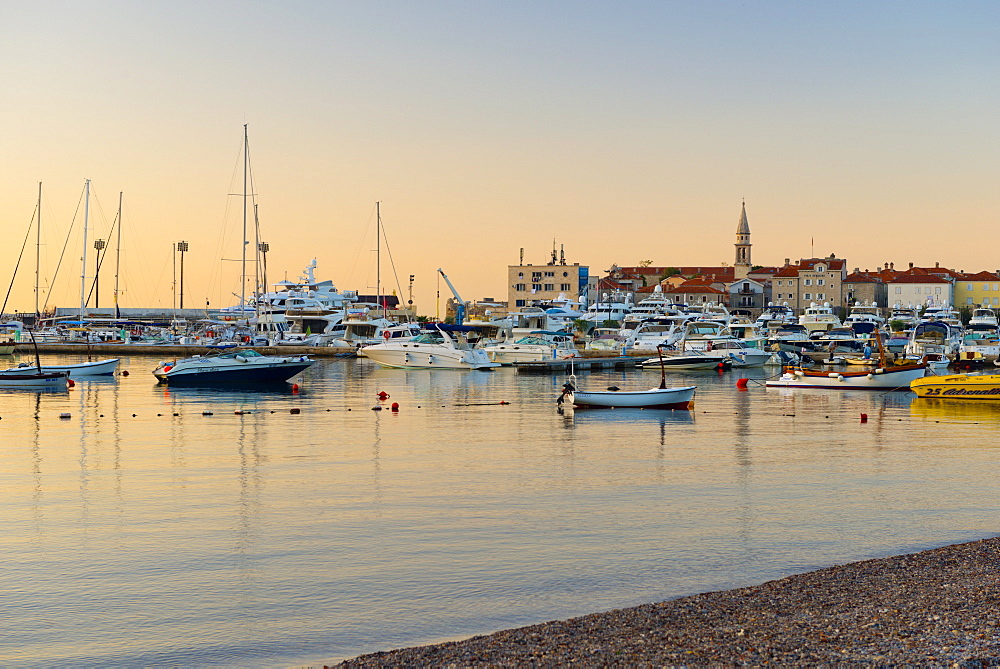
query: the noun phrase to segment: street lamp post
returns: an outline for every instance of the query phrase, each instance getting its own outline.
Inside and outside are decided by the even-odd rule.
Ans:
[[[258,251],[261,253],[263,261],[263,284],[261,288],[261,293],[266,294],[270,288],[267,280],[267,262],[266,257],[269,250],[269,244],[266,242],[258,242]]]
[[[95,239],[94,243],[94,247],[97,252],[95,260],[95,279],[94,302],[94,308],[99,309],[99,273],[101,261],[101,252],[106,246],[105,240],[99,239]]]
[[[177,250],[180,254],[180,279],[179,302],[179,308],[184,309],[184,255],[189,249],[189,244],[185,241],[181,241],[177,243]]]

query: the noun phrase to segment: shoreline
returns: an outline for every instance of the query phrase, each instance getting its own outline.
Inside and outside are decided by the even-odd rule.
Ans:
[[[823,665],[847,663],[884,666],[901,665],[980,667],[1000,666],[1000,540],[999,536],[912,553],[839,565],[737,589],[704,593],[660,602],[516,628],[458,641],[365,654],[339,663],[339,667],[457,666],[655,665]]]

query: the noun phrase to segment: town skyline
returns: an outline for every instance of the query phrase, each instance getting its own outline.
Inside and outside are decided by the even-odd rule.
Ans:
[[[996,271],[994,198],[1000,142],[993,118],[1000,92],[992,67],[1000,49],[990,29],[1000,18],[1000,8],[990,3],[911,4],[903,15],[892,3],[804,6],[783,1],[756,8],[734,3],[633,3],[613,8],[595,3],[505,3],[502,7],[429,4],[298,3],[247,7],[237,15],[227,5],[152,2],[118,11],[62,3],[8,7],[2,31],[10,103],[0,113],[5,128],[0,213],[8,236],[0,260],[9,283],[43,182],[43,277],[49,280],[61,253],[60,284],[51,287],[50,307],[79,303],[79,248],[62,249],[86,177],[92,179],[91,238],[109,236],[120,190],[124,192],[123,263],[127,276],[123,306],[170,305],[174,242],[189,241],[185,282],[191,304],[229,305],[239,288],[239,198],[243,123],[249,124],[250,151],[270,278],[296,278],[312,257],[338,288],[372,292],[374,204],[379,200],[390,254],[405,298],[408,275],[415,274],[414,299],[421,313],[434,314],[440,266],[467,300],[504,296],[504,272],[525,248],[525,261],[545,264],[553,238],[565,245],[566,258],[603,272],[612,265],[732,263],[732,235],[744,198],[754,230],[753,263],[778,266],[783,259],[838,254],[853,270],[889,263]],[[6,311],[33,309],[33,240],[29,240]],[[101,269],[101,304],[108,302],[108,264]],[[385,264],[382,285],[396,286]]]

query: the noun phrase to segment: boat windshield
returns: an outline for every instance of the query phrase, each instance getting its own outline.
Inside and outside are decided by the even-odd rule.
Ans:
[[[221,353],[216,357],[220,359],[232,359],[238,357],[247,358],[264,357],[260,353],[252,349],[235,350],[231,350]]]
[[[443,338],[440,334],[431,332],[425,332],[409,340],[412,343],[437,344],[443,342]]]

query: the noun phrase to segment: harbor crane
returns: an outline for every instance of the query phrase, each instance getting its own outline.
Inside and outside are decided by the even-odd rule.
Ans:
[[[444,279],[446,283],[452,292],[456,302],[455,313],[455,325],[462,325],[465,317],[465,303],[448,277],[441,268],[437,270]]]

